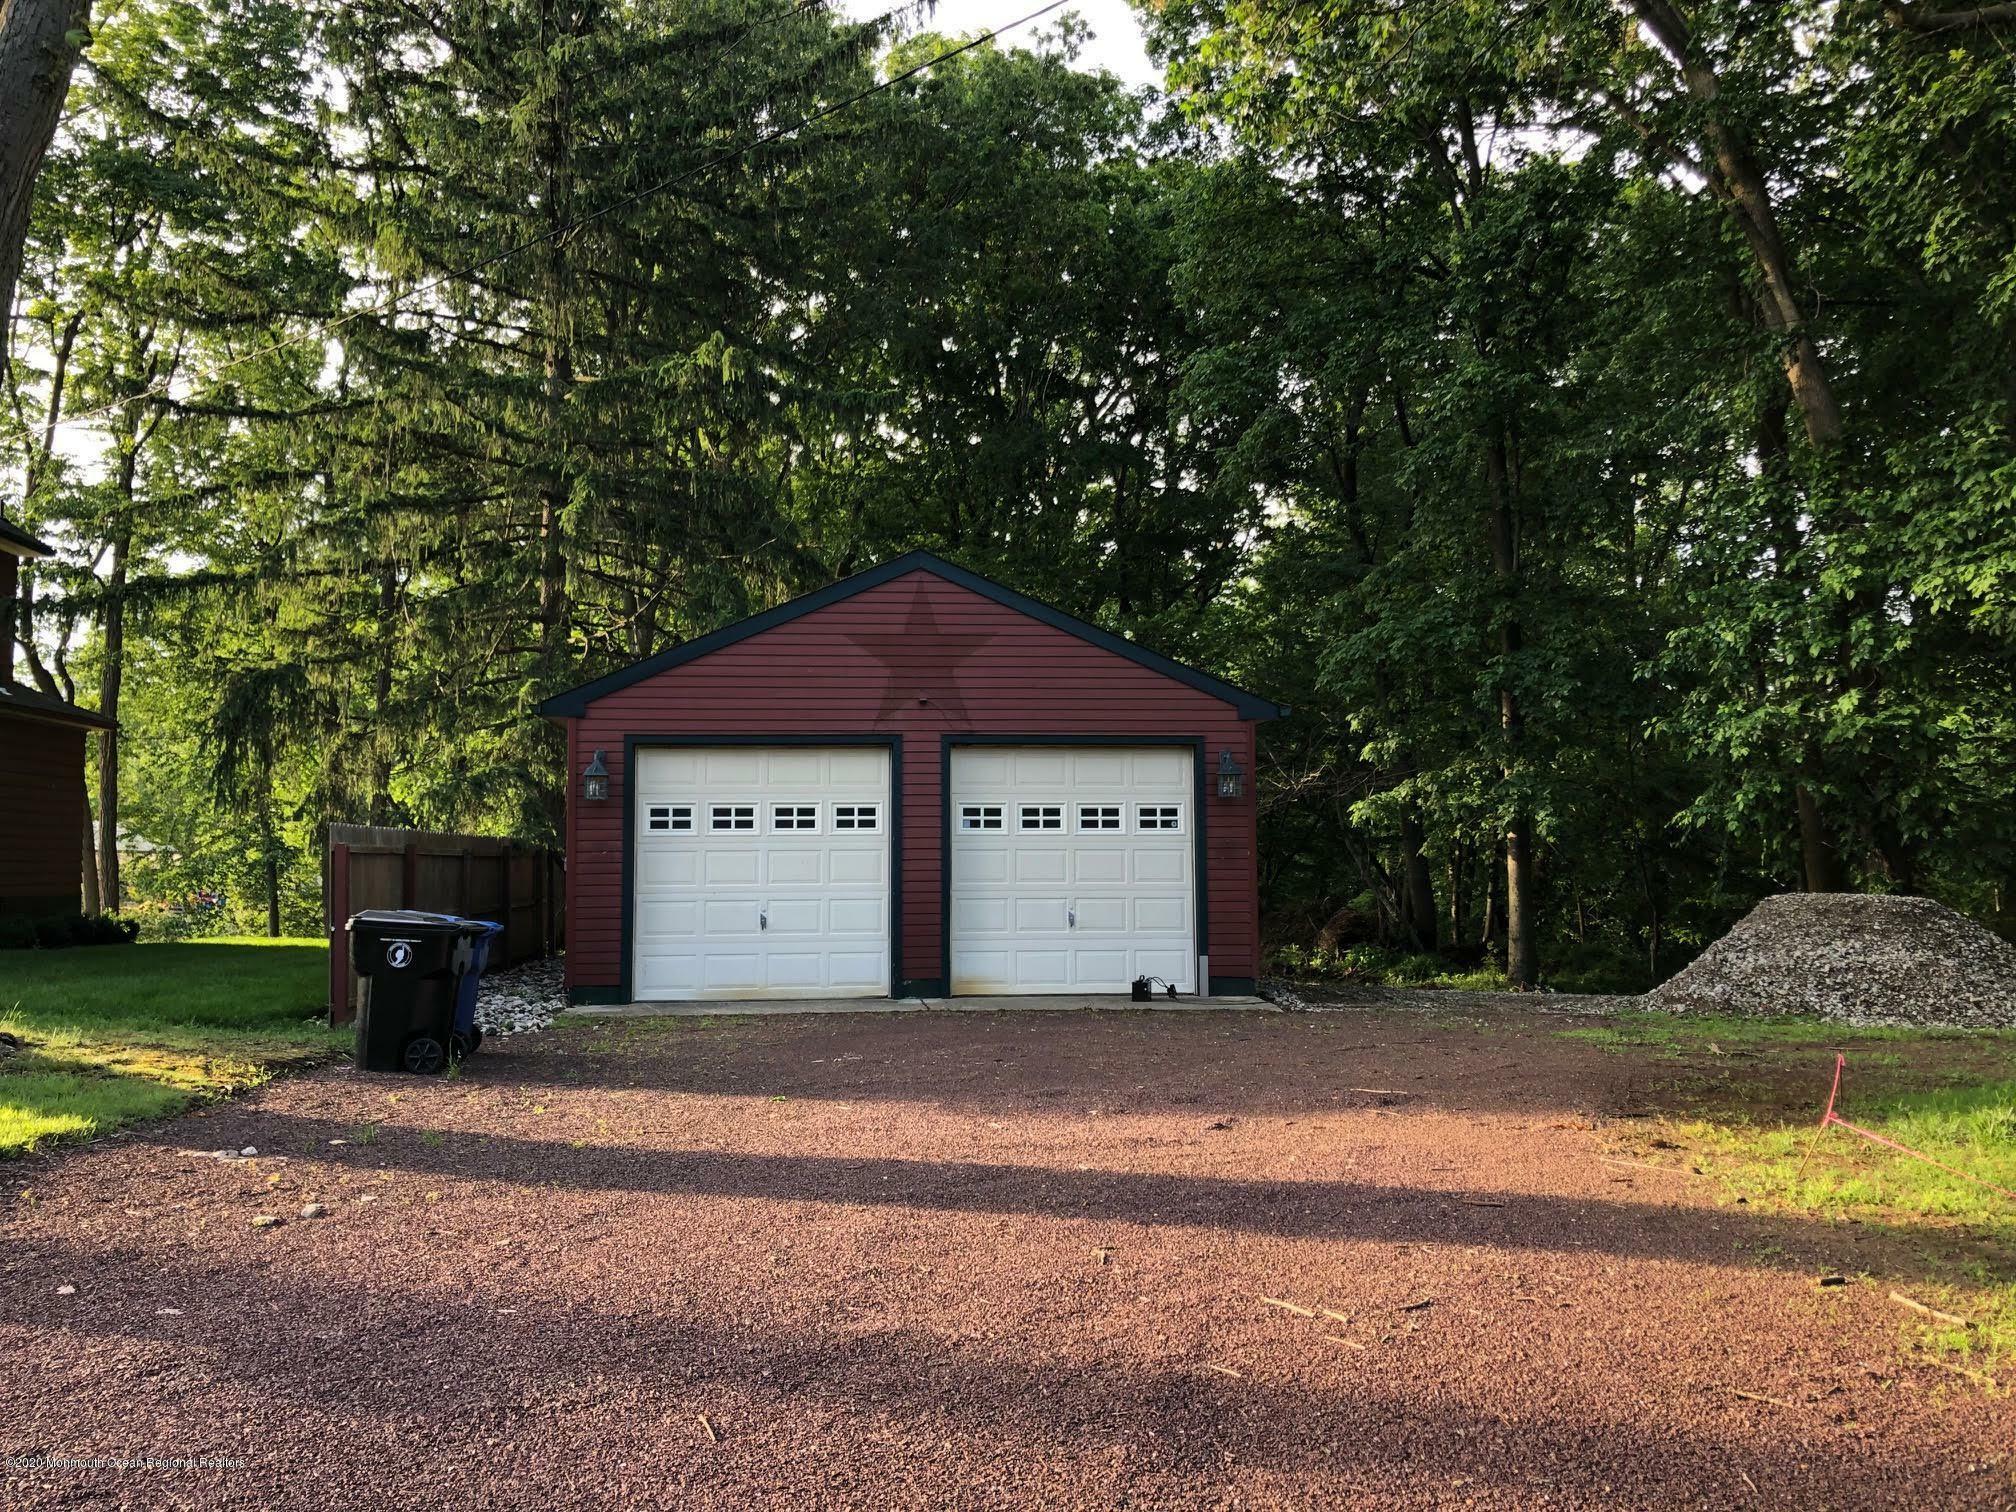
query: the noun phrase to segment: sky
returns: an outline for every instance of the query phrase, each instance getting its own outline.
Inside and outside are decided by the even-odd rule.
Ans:
[[[1146,54],[1138,21],[1126,0],[1075,0],[1064,9],[1003,37],[1002,46],[1025,44],[1034,34],[1052,29],[1064,13],[1076,12],[1093,31],[1079,59],[1080,68],[1109,70],[1131,85],[1160,85],[1161,76]],[[1036,8],[1043,0],[939,0],[935,14],[925,22],[927,29],[944,34],[972,34],[1009,22]],[[863,19],[885,12],[895,0],[845,0],[848,15]]]

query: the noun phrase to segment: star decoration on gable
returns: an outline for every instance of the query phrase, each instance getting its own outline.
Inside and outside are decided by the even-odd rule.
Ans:
[[[847,637],[883,666],[887,674],[875,716],[876,723],[907,710],[929,708],[961,723],[970,719],[959,690],[958,668],[994,637],[992,633],[956,633],[941,629],[922,583],[913,588],[902,631],[849,633]]]

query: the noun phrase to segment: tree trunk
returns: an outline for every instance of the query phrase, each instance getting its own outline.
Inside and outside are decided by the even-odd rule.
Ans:
[[[100,901],[98,872],[94,851],[93,829],[88,778],[80,777],[84,790],[83,816],[81,830],[81,869],[84,913],[88,916],[95,916],[103,912]]]
[[[1523,651],[1523,631],[1516,613],[1520,573],[1518,526],[1510,496],[1510,472],[1503,432],[1494,431],[1486,445],[1486,476],[1489,503],[1488,534],[1494,575],[1503,587],[1507,600],[1500,627],[1500,654],[1507,667],[1499,686],[1499,713],[1506,754],[1502,772],[1508,783],[1516,777],[1523,744],[1523,712],[1510,679],[1510,665]],[[1506,974],[1516,988],[1530,987],[1537,981],[1537,962],[1531,915],[1532,851],[1528,816],[1516,805],[1505,831],[1505,874]]]
[[[263,856],[263,868],[267,905],[267,934],[269,938],[279,938],[281,933],[280,875],[280,847],[273,821],[273,754],[270,744],[261,744],[257,810]]]
[[[1412,939],[1416,950],[1427,951],[1434,949],[1437,939],[1437,913],[1432,880],[1427,859],[1423,853],[1424,831],[1418,815],[1410,807],[1401,817],[1402,882],[1403,922]]]
[[[1374,899],[1377,942],[1383,946],[1392,944],[1394,929],[1400,919],[1401,901],[1395,884],[1378,861],[1376,849],[1355,843],[1350,830],[1346,829],[1342,837],[1347,850],[1358,870],[1365,889],[1371,893]]]
[[[131,532],[122,529],[112,540],[111,566],[103,612],[102,640],[103,662],[101,670],[99,712],[112,721],[118,720],[123,678],[124,592],[127,582]],[[119,805],[119,753],[117,729],[108,729],[99,733],[99,866],[104,907],[116,913],[122,896],[118,845]],[[129,503],[131,458],[126,462]]]
[[[1632,11],[1678,63],[1686,89],[1701,106],[1702,125],[1713,160],[1713,183],[1744,237],[1763,286],[1762,308],[1767,324],[1783,337],[1782,361],[1794,401],[1799,407],[1810,442],[1820,451],[1831,452],[1841,445],[1845,432],[1843,418],[1798,296],[1794,263],[1776,221],[1767,176],[1744,135],[1717,109],[1722,88],[1715,70],[1692,50],[1690,27],[1671,0],[1630,0]]]
[[[559,6],[550,0],[541,5],[541,32],[548,45],[548,60],[554,69],[540,154],[544,191],[542,203],[546,235],[543,280],[545,429],[539,507],[540,562],[538,588],[542,680],[550,679],[562,664],[568,616],[564,509],[568,499],[567,443],[563,421],[566,397],[574,382],[574,361],[571,346],[571,299],[568,240],[563,230],[572,214],[571,97],[565,63],[552,61],[562,50],[560,38],[572,32],[563,23]]]
[[[1894,823],[1879,823],[1876,829],[1872,869],[1880,869],[1897,891],[1913,895],[1920,891],[1919,880],[1920,864],[1924,849],[1922,844],[1905,838]]]
[[[388,559],[380,569],[378,604],[378,655],[373,677],[374,745],[368,813],[371,825],[391,825],[392,809],[389,787],[392,772],[390,710],[395,654],[394,620],[397,607],[398,586],[396,565]]]
[[[1495,950],[1501,934],[1501,899],[1504,870],[1503,844],[1493,847],[1491,862],[1485,870],[1485,890],[1479,939],[1480,946],[1487,954]]]
[[[1513,682],[1515,664],[1523,650],[1523,630],[1519,617],[1522,571],[1520,529],[1505,414],[1493,412],[1485,422],[1486,527],[1492,571],[1499,588],[1499,648],[1501,663],[1498,698],[1503,750],[1501,774],[1509,791],[1522,774],[1523,714]],[[1532,853],[1529,816],[1516,800],[1507,819],[1504,838],[1505,969],[1515,988],[1533,986],[1537,975],[1531,912]],[[1487,191],[1487,176],[1477,139],[1474,114],[1468,101],[1458,96],[1453,105],[1461,166],[1450,160],[1439,131],[1429,133],[1428,145],[1442,165],[1449,184],[1447,200],[1459,233],[1471,222]],[[1488,301],[1477,318],[1473,339],[1478,358],[1489,361],[1496,342],[1496,317]],[[1486,909],[1487,939],[1492,918]]]
[[[82,310],[72,313],[56,339],[41,437],[37,445],[27,455],[23,472],[22,501],[35,500],[53,453],[54,443],[67,391],[67,379],[74,346],[83,321]],[[0,680],[13,681],[17,646],[31,667],[31,673],[48,692],[50,681],[35,662],[33,651],[33,571],[9,555],[7,580],[0,601],[9,620],[4,633],[5,654],[0,659]],[[7,370],[6,331],[0,328],[0,372]],[[0,301],[0,327],[11,325],[11,306]]]
[[[1802,857],[1802,885],[1809,891],[1841,891],[1838,858],[1833,857],[1833,843],[1808,785],[1794,780],[1793,791]],[[1768,482],[1781,482],[1790,472],[1790,446],[1786,423],[1790,397],[1776,391],[1765,398],[1757,418],[1756,449],[1761,477]],[[1804,529],[1793,507],[1776,495],[1768,527],[1773,572],[1781,579],[1790,579],[1796,568],[1804,541]],[[1758,645],[1751,650],[1757,698],[1761,705],[1772,697],[1769,668],[1775,656],[1769,645]],[[1799,756],[1799,763],[1811,777],[1821,774],[1820,754],[1810,746]],[[1825,885],[1816,885],[1816,877],[1832,880]]]
[[[33,639],[34,603],[34,568],[32,562],[23,560],[18,570],[17,592],[19,600],[19,615],[16,648],[36,688],[49,696],[68,701],[64,691],[43,660]]]
[[[98,733],[99,753],[99,776],[98,855],[100,879],[99,888],[106,912],[117,912],[122,898],[122,881],[118,843],[118,803],[117,788],[119,777],[118,731],[103,730]]]
[[[547,467],[540,491],[540,566],[538,593],[542,674],[550,675],[561,664],[567,618],[566,549],[563,537],[564,527],[565,483],[557,460]],[[545,366],[549,444],[557,454],[565,449],[560,433],[561,397],[571,380],[571,365],[565,352],[555,349],[548,352]]]
[[[1523,826],[1508,828],[1506,840],[1506,973],[1515,988],[1529,988],[1537,982],[1537,950],[1532,928],[1530,901],[1534,870],[1530,835]]]
[[[1663,913],[1660,890],[1655,879],[1655,871],[1644,844],[1640,844],[1636,849],[1637,870],[1646,901],[1649,920],[1646,939],[1647,964],[1650,981],[1656,986],[1659,981],[1659,966],[1663,935]]]
[[[0,361],[6,357],[14,299],[39,168],[59,122],[75,64],[89,31],[90,0],[0,0]]]
[[[102,654],[99,713],[116,722],[119,717],[124,665],[125,598],[136,517],[136,485],[140,456],[161,420],[159,410],[150,424],[143,404],[137,400],[124,406],[116,480],[118,508],[109,537],[110,564],[101,612]],[[118,837],[120,807],[118,730],[114,728],[100,734],[99,861],[105,909],[116,912],[122,899]],[[161,372],[160,355],[153,351],[156,326],[149,324],[134,342],[137,366],[131,378],[133,387],[143,392]]]
[[[1830,893],[1846,891],[1845,873],[1839,850],[1810,787],[1801,782],[1795,789],[1800,827],[1802,865],[1805,890],[1811,893]]]

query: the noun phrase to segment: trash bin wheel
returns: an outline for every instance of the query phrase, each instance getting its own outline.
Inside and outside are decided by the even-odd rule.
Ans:
[[[437,1074],[445,1067],[448,1057],[447,1048],[431,1035],[421,1033],[407,1040],[403,1053],[403,1065],[408,1072],[425,1075]]]
[[[460,1060],[472,1055],[479,1049],[484,1037],[480,1026],[473,1026],[466,1033],[458,1030],[451,1033],[450,1050],[455,1059]]]

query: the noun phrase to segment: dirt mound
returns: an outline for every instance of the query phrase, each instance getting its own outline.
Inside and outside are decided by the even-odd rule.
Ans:
[[[1647,1006],[1663,1010],[1745,1015],[1810,1015],[1848,1023],[1897,1023],[1965,1027],[2016,1027],[2016,946],[1928,898],[1836,894],[1788,894],[1765,899],[1691,965],[1645,998]]]

